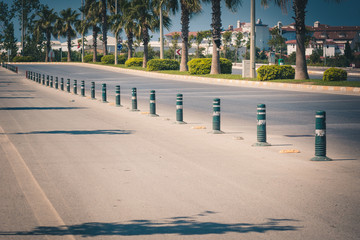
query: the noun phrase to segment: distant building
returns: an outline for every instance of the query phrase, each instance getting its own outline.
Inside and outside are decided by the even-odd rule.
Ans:
[[[340,55],[344,54],[345,45],[348,41],[352,49],[356,49],[359,47],[360,37],[360,26],[331,26],[322,24],[321,25],[319,21],[315,21],[314,26],[306,26],[307,29],[312,40],[306,50],[306,55],[311,55],[312,51],[317,48],[324,49],[324,57],[331,57],[336,55]],[[281,32],[284,38],[285,38],[289,41],[286,42],[287,46],[288,54],[289,56],[292,52],[296,52],[296,36],[295,23],[287,26],[281,26]]]

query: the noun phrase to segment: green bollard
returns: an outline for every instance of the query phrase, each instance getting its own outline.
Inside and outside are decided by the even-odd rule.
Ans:
[[[58,89],[58,77],[55,77],[55,89]]]
[[[83,81],[81,81],[81,96],[84,97],[85,97],[85,82]]]
[[[64,91],[64,78],[61,78],[60,87],[61,91]]]
[[[74,80],[73,89],[73,94],[77,95],[77,80]]]
[[[315,134],[315,157],[312,158],[311,161],[332,161],[332,159],[328,158],[326,155],[326,112],[324,111],[317,111],[315,116],[316,120],[316,124],[315,129],[316,127]]]
[[[95,82],[91,82],[91,99],[96,99],[95,96]]]
[[[104,84],[106,83],[102,84],[102,101],[103,103],[107,103],[107,95],[106,88],[106,84]]]
[[[36,81],[37,77],[37,73],[36,72],[33,80],[34,81]]]
[[[118,84],[116,87],[116,105],[117,107],[121,107],[122,105],[121,104],[120,91],[120,87]]]
[[[220,130],[220,100],[219,98],[215,98],[214,100],[213,98],[213,129],[210,133],[216,134],[220,134],[224,133],[224,132]]]
[[[38,82],[39,75],[37,74],[39,73],[35,73],[35,79],[34,77],[33,81]]]
[[[67,85],[66,83],[67,91],[69,94],[70,92],[70,79],[67,79]]]
[[[53,76],[50,76],[50,87],[53,88]]]
[[[176,107],[176,123],[179,124],[185,124],[187,123],[183,121],[183,95],[181,94],[177,94]]]
[[[149,116],[153,117],[157,117],[160,116],[156,114],[156,99],[155,90],[151,90],[150,93],[150,112]]]
[[[257,107],[257,143],[256,143],[251,146],[271,146],[271,144],[267,143],[266,138],[266,105],[264,104],[258,104]]]
[[[42,77],[42,85],[45,85],[45,74],[43,74]]]
[[[46,86],[47,86],[51,85],[49,83],[49,75],[47,75],[46,82]]]
[[[132,107],[131,111],[139,111],[137,108],[137,90],[136,88],[132,88]]]

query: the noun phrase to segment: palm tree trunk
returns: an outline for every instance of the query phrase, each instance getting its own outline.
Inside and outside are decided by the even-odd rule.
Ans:
[[[181,0],[181,24],[182,28],[181,32],[182,42],[182,50],[181,59],[180,70],[181,72],[188,71],[188,65],[187,67],[188,57],[188,47],[189,27],[189,12],[184,2],[186,0]]]
[[[128,59],[130,59],[133,55],[133,34],[130,30],[128,33],[127,31],[128,45]]]
[[[67,60],[69,62],[71,62],[71,37],[69,32],[68,31],[67,38],[68,51]]]
[[[48,32],[46,34],[46,41],[47,39],[46,44],[46,51],[45,62],[48,62],[49,60],[48,55],[50,51],[51,41],[51,34],[52,33]]]
[[[96,32],[95,27],[93,27],[93,50],[94,48],[93,57],[93,62],[96,62],[97,58],[97,30]]]
[[[210,74],[220,74],[220,61],[218,48],[220,48],[221,40],[221,11],[220,0],[212,0],[212,22],[211,26],[212,28],[213,46],[213,50],[212,61],[211,70]]]
[[[106,0],[102,0],[102,26],[103,40],[102,38],[103,46],[103,54],[104,56],[107,55],[107,28],[108,30],[107,21],[106,4],[107,1]]]
[[[302,79],[309,79],[309,74],[308,76],[307,68],[305,52],[305,35],[306,31],[305,24],[305,11],[308,0],[295,0],[293,3],[293,9],[295,13],[295,17],[296,37],[296,68],[295,79],[299,80]]]
[[[148,59],[148,45],[149,39],[148,28],[149,27],[145,26],[143,28],[143,39],[144,51],[143,62],[143,66],[141,67],[146,68]]]

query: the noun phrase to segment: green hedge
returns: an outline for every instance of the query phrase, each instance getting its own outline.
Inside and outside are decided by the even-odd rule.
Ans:
[[[337,68],[332,67],[332,68],[327,69],[324,73],[323,77],[323,81],[346,81],[347,79],[347,72],[344,70]]]
[[[113,55],[106,55],[101,58],[101,62],[107,64],[114,64],[115,62],[115,56]],[[118,64],[124,64],[127,58],[125,55],[118,55]]]
[[[211,70],[211,66],[212,60],[211,58],[195,58],[188,62],[188,65],[190,74],[198,75],[209,74]],[[231,74],[232,72],[232,64],[230,60],[224,58],[220,58],[220,68],[221,74]]]
[[[179,70],[179,66],[180,66],[178,61],[170,59],[151,59],[147,64],[147,70],[150,71],[169,70]]]
[[[87,62],[92,62],[93,60],[93,54],[87,54],[89,55],[85,55],[84,58],[84,62],[89,63]]]
[[[16,56],[11,60],[14,62],[33,62],[35,61],[34,57],[30,56]]]
[[[125,63],[125,66],[128,67],[135,66],[142,67],[143,62],[143,58],[132,58],[128,59]]]
[[[257,79],[261,81],[271,80],[280,79],[294,79],[295,77],[295,69],[292,67],[288,65],[262,65],[257,71]]]

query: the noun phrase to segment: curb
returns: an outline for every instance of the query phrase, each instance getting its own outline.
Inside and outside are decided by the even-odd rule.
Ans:
[[[118,68],[110,66],[90,64],[88,63],[63,63],[14,63],[19,65],[26,64],[55,64],[70,65],[89,66],[93,68],[102,69],[106,69],[115,72],[125,73],[134,75],[165,79],[170,80],[184,81],[204,83],[220,85],[240,86],[244,87],[265,88],[270,88],[280,90],[307,91],[319,92],[324,93],[328,93],[350,95],[360,95],[360,87],[349,87],[327,86],[285,83],[269,82],[255,81],[243,80],[221,79],[201,77],[178,75],[174,75],[154,72],[142,71],[130,69]]]

